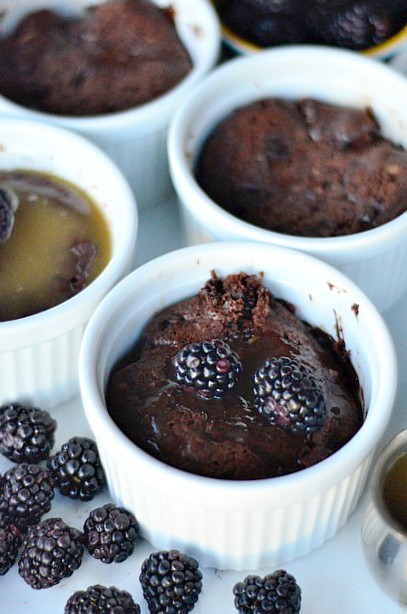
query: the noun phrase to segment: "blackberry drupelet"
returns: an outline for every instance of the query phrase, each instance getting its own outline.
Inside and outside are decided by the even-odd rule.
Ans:
[[[67,496],[73,499],[79,499],[83,501],[89,501],[102,490],[106,483],[106,480],[103,468],[101,464],[97,447],[94,441],[85,437],[73,437],[64,443],[59,451],[48,459],[47,466],[52,476],[55,485],[63,495]]]
[[[140,580],[144,597],[146,600],[151,614],[186,614],[192,610],[202,589],[202,574],[199,569],[198,562],[193,558],[176,550],[154,552],[143,562],[140,575]]]
[[[1,518],[0,523],[0,575],[5,575],[9,569],[13,566],[17,558],[19,549],[22,542],[22,535],[20,529],[11,522],[4,522]]]
[[[135,542],[139,534],[139,529],[137,521],[133,514],[121,507],[118,507],[111,503],[108,503],[91,511],[88,517],[85,521],[83,530],[86,548],[93,557],[109,564],[113,562],[120,563],[127,559],[133,553]]]
[[[173,360],[175,368],[175,380],[187,389],[193,390],[200,396],[206,399],[220,398],[236,384],[242,370],[242,366],[236,353],[232,351],[228,344],[218,339],[213,340],[187,344],[177,353]]]
[[[306,367],[297,361],[288,357],[280,357],[267,360],[261,368],[254,374],[254,386],[253,390],[256,404],[258,411],[268,419],[271,424],[278,425],[295,433],[305,432],[309,434],[318,430],[322,427],[326,416],[326,408],[324,399],[315,379],[308,371]]]
[[[53,483],[49,472],[46,468],[39,465],[27,463],[21,463],[14,466],[5,473],[2,480],[2,490],[0,500],[0,515],[5,521],[12,522],[17,525],[20,529],[24,529],[30,525],[37,523],[45,513],[51,509],[51,503],[54,496],[54,492]]]
[[[98,584],[89,587],[84,591],[77,591],[71,595],[66,604],[64,610],[64,614],[126,614],[140,614],[140,609],[139,605],[135,603],[132,597],[127,591],[121,590],[114,586],[107,587]]]
[[[259,614],[262,612],[266,612],[270,614],[299,614],[301,606],[301,590],[294,577],[284,570],[280,569],[264,577],[253,575],[247,576],[243,582],[238,582],[233,588],[233,593],[235,597],[234,603],[236,608],[240,614]]]
[[[49,588],[57,584],[63,579],[69,577],[81,565],[84,548],[83,541],[83,534],[75,528],[69,526],[60,518],[48,518],[29,528],[23,542],[23,548],[18,562],[20,575],[32,588],[37,589]]]
[[[33,463],[37,463],[48,458],[54,442],[54,436],[57,424],[47,411],[34,407],[15,403],[13,404],[7,404],[0,407],[0,452],[10,460],[17,463],[26,462]]]

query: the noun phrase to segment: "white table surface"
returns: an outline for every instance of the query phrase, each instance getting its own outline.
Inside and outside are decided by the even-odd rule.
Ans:
[[[336,536],[306,556],[281,565],[296,577],[303,594],[301,614],[399,614],[402,610],[377,587],[366,567],[361,547],[360,528],[365,502],[364,496],[357,509]],[[97,583],[116,586],[129,591],[140,605],[142,614],[148,614],[148,609],[142,595],[138,578],[142,562],[153,549],[147,542],[139,540],[133,555],[124,563],[107,565],[97,561],[85,552],[81,567],[69,578],[49,589],[35,590],[28,586],[18,574],[17,564],[4,576],[0,576],[0,614],[62,614],[67,599],[75,591]],[[139,247],[135,265],[139,265],[152,258],[184,245],[175,200],[163,206],[140,213]],[[400,365],[399,388],[392,420],[382,443],[407,425],[407,295],[385,317],[395,340]],[[203,569],[203,591],[193,611],[194,614],[235,614],[232,590],[234,584],[253,571],[241,572],[222,572],[212,569]],[[92,435],[84,416],[79,397],[52,411],[58,422],[54,451],[72,435]],[[90,502],[76,502],[57,494],[51,510],[45,517],[60,516],[80,530],[90,510],[110,500],[106,491]],[[6,459],[0,456],[0,474],[13,465]],[[255,571],[261,575],[274,571],[275,567]]]

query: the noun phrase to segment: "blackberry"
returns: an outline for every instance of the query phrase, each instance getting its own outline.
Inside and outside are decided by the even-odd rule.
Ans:
[[[19,528],[24,529],[30,525],[37,523],[45,513],[51,509],[51,503],[54,496],[54,490],[52,481],[49,472],[46,468],[39,465],[27,463],[21,463],[14,466],[5,473],[2,480],[2,491],[0,499],[0,515],[6,521],[15,523]]]
[[[17,526],[10,522],[5,522],[1,519],[0,524],[0,575],[5,575],[9,569],[13,566],[17,558],[19,549],[22,542],[22,535],[20,530]]]
[[[14,190],[6,188],[0,188],[0,243],[6,240],[10,237],[14,224],[14,215],[19,203],[18,197]]]
[[[301,590],[294,577],[284,570],[280,569],[268,575],[263,578],[255,575],[250,575],[245,578],[243,582],[239,582],[233,587],[234,601],[236,609],[242,614],[266,612],[270,614],[299,614],[301,605]]]
[[[321,428],[326,417],[326,408],[323,396],[314,377],[309,373],[305,366],[295,360],[288,357],[280,357],[267,360],[261,368],[254,374],[254,396],[258,411],[268,419],[271,424],[278,425],[295,433],[305,432],[309,434]]]
[[[140,614],[140,609],[139,605],[135,603],[131,595],[127,591],[121,590],[114,586],[107,587],[98,584],[88,587],[85,591],[81,590],[73,593],[66,603],[64,610],[64,614],[127,614]]]
[[[73,437],[64,443],[59,451],[48,459],[47,466],[51,473],[55,485],[63,495],[75,499],[79,499],[83,501],[89,501],[102,490],[106,483],[104,471],[100,461],[98,450],[95,442],[89,438],[81,437]]]
[[[81,291],[86,287],[89,274],[89,270],[97,255],[97,248],[95,243],[90,241],[82,241],[73,245],[70,251],[74,258],[74,270],[69,280],[69,289],[70,293],[75,294]]]
[[[56,428],[56,422],[47,411],[42,410],[38,408],[15,403],[16,404],[7,404],[0,407],[0,452],[10,460],[17,463],[25,462],[36,463],[46,459],[49,455],[54,443],[54,436]]]
[[[327,7],[314,15],[311,14],[311,27],[323,43],[356,50],[363,50],[381,43],[394,33],[393,21],[388,8],[384,7],[382,1],[357,0],[357,1],[338,8]]]
[[[141,586],[151,614],[186,614],[192,610],[202,589],[202,574],[199,569],[198,562],[193,558],[176,550],[154,552],[143,562],[140,575]]]
[[[228,344],[218,339],[187,344],[177,353],[173,360],[175,368],[175,380],[186,388],[194,391],[200,396],[206,399],[220,398],[236,384],[242,370],[242,366],[236,353],[232,351]]]
[[[113,562],[120,563],[127,559],[133,553],[135,542],[139,534],[139,529],[137,521],[133,514],[121,507],[116,507],[114,504],[108,503],[91,511],[88,517],[85,521],[83,530],[86,548],[93,557],[109,564]]]
[[[81,565],[84,548],[83,541],[83,534],[75,528],[69,526],[60,518],[48,518],[37,524],[29,527],[23,542],[23,548],[18,563],[20,576],[33,588],[38,589],[48,588],[57,584],[63,579],[69,577]]]

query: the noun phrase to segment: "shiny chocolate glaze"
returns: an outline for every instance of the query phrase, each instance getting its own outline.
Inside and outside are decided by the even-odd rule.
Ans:
[[[342,344],[299,320],[290,305],[276,299],[261,285],[259,277],[242,274],[219,280],[215,274],[198,295],[170,307],[155,316],[129,353],[121,359],[114,369],[108,383],[106,395],[109,412],[122,431],[141,448],[165,463],[196,474],[225,479],[257,479],[293,473],[314,464],[329,456],[345,444],[363,424],[363,412],[358,381]],[[252,387],[253,374],[267,358],[283,355],[298,358],[313,374],[322,390],[327,407],[327,418],[321,430],[310,435],[296,435],[277,426],[272,426],[255,408]],[[238,384],[220,399],[207,400],[177,384],[174,377],[173,357],[187,342],[225,338],[242,361],[243,371]]]

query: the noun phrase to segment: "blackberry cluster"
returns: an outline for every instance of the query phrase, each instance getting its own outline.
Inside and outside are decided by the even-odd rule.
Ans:
[[[55,485],[63,495],[67,496],[73,499],[79,499],[83,501],[89,501],[105,487],[106,480],[96,444],[93,440],[83,437],[73,437],[64,443],[59,451],[48,459],[47,466],[52,476]]]
[[[310,374],[304,365],[289,357],[280,357],[268,360],[254,375],[254,386],[253,390],[256,404],[258,411],[268,419],[270,423],[290,430],[295,433],[305,432],[309,434],[320,429],[324,422],[326,415],[326,408],[323,396],[314,377]]]
[[[85,545],[91,555],[95,558],[109,564],[113,562],[120,563],[127,559],[133,553],[135,542],[139,534],[139,529],[137,520],[131,513],[121,507],[117,507],[113,504],[109,503],[95,509],[91,511],[84,524],[84,533]]]
[[[42,589],[52,587],[71,575],[81,565],[84,548],[83,541],[83,534],[78,530],[68,525],[60,518],[49,518],[29,527],[23,542],[23,548],[18,563],[20,576],[34,589]]]
[[[383,42],[401,30],[407,24],[407,5],[405,0],[394,0],[390,3],[382,0],[306,0],[232,0],[216,0],[215,4],[223,24],[242,38],[259,46],[264,47],[296,43],[327,44],[357,50],[364,50]]]
[[[18,195],[12,189],[0,188],[0,243],[5,241],[10,237],[14,224],[14,215],[19,203]]]
[[[310,13],[308,18],[311,31],[315,32],[314,36],[323,43],[356,50],[362,50],[380,44],[397,31],[393,23],[398,23],[397,12],[397,7],[393,7],[389,10],[381,0],[358,0],[351,2],[342,2],[334,11],[331,7],[317,6]],[[399,30],[403,25],[403,21],[400,13]],[[407,10],[405,6],[404,11],[404,21],[407,17]]]
[[[199,597],[202,587],[202,574],[199,569],[198,562],[193,558],[176,550],[154,552],[143,562],[140,575],[140,580],[144,597],[147,602],[151,614],[186,614],[192,610]]]
[[[56,421],[52,418],[48,412],[35,407],[15,403],[13,404],[7,404],[0,407],[0,452],[10,460],[17,463],[26,462],[33,463],[37,463],[48,458],[54,442],[54,436],[56,428]]]
[[[25,529],[30,525],[37,523],[42,517],[46,513],[51,509],[51,503],[54,496],[54,490],[52,480],[47,469],[39,465],[27,463],[21,463],[14,466],[4,474],[1,485],[0,510],[0,514],[4,521],[12,522],[17,525],[20,529]]]
[[[220,398],[235,385],[239,378],[242,368],[241,364],[236,353],[232,351],[228,344],[218,339],[187,344],[177,353],[173,360],[175,368],[175,380],[187,389],[193,390],[200,396],[206,399]]]
[[[64,610],[64,614],[136,614],[140,614],[140,609],[139,605],[135,603],[131,595],[126,591],[120,590],[114,586],[107,587],[100,585],[94,585],[87,588],[86,591],[77,591],[71,595],[66,604]]]
[[[5,575],[9,569],[13,566],[17,558],[19,549],[22,542],[22,537],[20,529],[12,523],[0,520],[0,575]]]
[[[280,569],[262,578],[260,576],[252,575],[246,577],[243,582],[238,582],[233,589],[235,607],[240,614],[258,614],[265,612],[272,614],[299,614],[301,606],[301,590],[294,577],[284,570]]]

